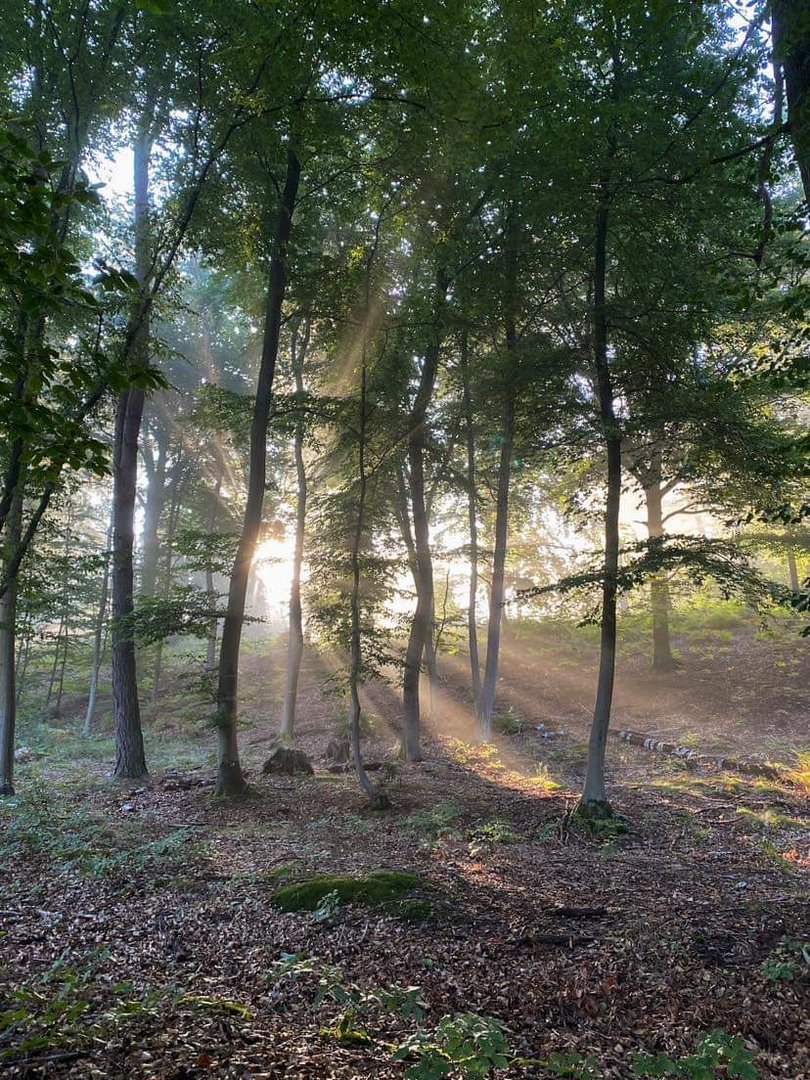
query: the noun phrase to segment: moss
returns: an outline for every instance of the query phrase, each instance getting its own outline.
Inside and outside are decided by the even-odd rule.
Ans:
[[[391,907],[391,913],[406,922],[425,923],[435,920],[436,914],[433,904],[428,900],[421,898],[411,898],[398,901]]]
[[[392,900],[420,885],[420,878],[412,873],[379,870],[360,877],[352,877],[323,874],[313,875],[275,890],[271,896],[272,901],[285,911],[316,910],[321,901],[327,894],[336,893],[341,903],[358,903],[372,905]]]

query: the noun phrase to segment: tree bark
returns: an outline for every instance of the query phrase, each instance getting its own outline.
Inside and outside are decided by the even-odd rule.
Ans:
[[[230,582],[228,601],[222,636],[217,694],[218,762],[217,795],[238,796],[247,790],[239,759],[236,724],[237,720],[238,668],[243,621],[250,570],[260,533],[266,476],[267,430],[279,341],[282,307],[286,289],[287,250],[300,177],[300,163],[291,141],[288,150],[285,182],[278,214],[269,276],[262,355],[251,427],[248,488],[244,521]]]
[[[468,644],[473,702],[477,714],[481,690],[481,675],[477,628],[478,554],[478,544],[473,411],[471,394],[468,352],[468,337],[465,330],[461,337],[460,347],[463,405],[465,421],[465,436],[468,498],[467,502],[470,545],[470,573],[467,621],[468,633]]]
[[[653,635],[653,654],[652,667],[654,671],[663,673],[675,671],[678,665],[672,653],[669,624],[669,612],[670,606],[669,587],[666,572],[662,571],[652,577],[650,584],[650,593]],[[645,486],[644,491],[647,515],[647,524],[648,538],[652,541],[661,541],[664,535],[660,470],[654,466],[652,472],[652,482]]]
[[[154,597],[160,562],[160,552],[159,529],[166,496],[166,470],[168,451],[168,434],[162,430],[157,437],[157,454],[146,470],[148,477],[143,519],[140,594],[146,597]]]
[[[206,652],[206,672],[212,672],[216,671],[216,653],[218,624],[217,609],[217,599],[214,582],[214,569],[210,558],[205,569],[206,596],[210,613],[210,618]],[[215,487],[211,497],[211,506],[208,524],[209,534],[213,536],[216,530],[219,510],[222,479],[222,462],[220,458],[220,470],[217,475]]]
[[[116,409],[113,458],[112,655],[112,679],[115,722],[116,760],[113,776],[120,779],[139,779],[147,775],[138,692],[135,643],[131,618],[133,614],[135,513],[139,440],[145,397],[143,389],[132,386],[120,392]],[[147,106],[134,147],[135,235],[135,273],[141,293],[137,302],[142,305],[150,269],[149,162],[153,138],[152,128],[152,108]],[[149,363],[149,318],[145,313],[137,322],[137,331],[132,339],[129,358],[133,369],[145,369]]]
[[[358,466],[359,492],[357,515],[351,549],[352,588],[350,598],[350,662],[349,679],[350,701],[350,744],[354,769],[361,787],[375,809],[384,809],[389,803],[388,798],[371,780],[363,765],[360,741],[361,721],[361,705],[359,691],[362,673],[361,628],[360,598],[361,594],[361,559],[367,490],[367,476],[365,464],[367,417],[367,388],[366,346],[364,342],[361,372],[361,396],[360,401]]]
[[[505,597],[505,563],[507,550],[508,528],[509,493],[514,440],[514,404],[507,390],[502,429],[497,488],[495,537],[490,595],[485,669],[477,712],[478,737],[482,742],[490,741],[492,730],[492,718],[497,688],[501,629]]]
[[[111,521],[107,531],[104,568],[102,576],[101,593],[94,631],[93,652],[91,667],[91,678],[87,708],[82,730],[83,736],[87,737],[91,735],[97,695],[101,660],[103,635],[108,599],[112,537],[113,526]]]
[[[806,0],[772,0],[771,8],[772,30],[775,58],[781,65],[784,75],[791,138],[804,190],[805,198],[810,203],[810,18],[808,14]]]
[[[165,598],[170,592],[172,581],[173,553],[174,539],[181,506],[181,495],[183,484],[183,471],[182,458],[176,464],[176,476],[170,490],[170,502],[162,582],[160,584],[162,594]],[[156,712],[160,689],[164,641],[161,637],[157,644],[155,659],[153,683],[150,706],[153,717]]]
[[[288,742],[293,739],[299,676],[304,644],[301,593],[301,575],[303,562],[307,501],[307,478],[303,452],[304,444],[304,422],[300,411],[304,398],[303,365],[309,338],[309,321],[307,321],[303,339],[299,348],[298,340],[299,326],[293,335],[292,356],[292,367],[295,383],[295,392],[299,407],[294,438],[294,458],[297,482],[296,511],[296,526],[289,606],[289,629],[285,694],[280,734],[283,741]]]
[[[16,658],[15,641],[18,580],[15,576],[0,599],[0,795],[14,795],[14,759],[17,703],[16,676]],[[6,547],[10,554],[21,538],[23,488],[21,477],[9,506],[7,525]]]
[[[408,456],[410,496],[416,564],[416,581],[417,603],[411,624],[404,662],[403,687],[403,733],[400,755],[407,761],[421,761],[420,730],[421,719],[420,702],[420,675],[433,613],[433,571],[425,487],[424,464],[426,441],[426,411],[434,390],[441,344],[440,314],[445,302],[449,282],[440,271],[436,280],[436,306],[432,337],[427,347],[414,403],[409,416],[408,437]]]
[[[593,304],[594,362],[600,417],[606,445],[606,469],[607,491],[604,524],[605,548],[601,619],[600,658],[596,700],[589,742],[585,784],[578,811],[589,818],[609,816],[611,811],[606,792],[604,762],[611,713],[615,671],[617,619],[617,580],[619,553],[619,515],[622,477],[621,436],[614,410],[614,394],[608,356],[608,327],[606,305],[606,275],[608,224],[607,183],[603,178],[596,216]]]

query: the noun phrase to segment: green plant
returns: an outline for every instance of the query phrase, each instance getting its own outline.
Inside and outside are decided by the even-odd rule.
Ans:
[[[782,938],[772,954],[761,964],[761,970],[764,977],[770,981],[792,981],[804,974],[810,973],[810,943],[804,943],[788,938]]]
[[[694,1054],[675,1058],[663,1051],[655,1055],[634,1055],[633,1075],[656,1078],[667,1077],[686,1078],[690,1080],[713,1080],[717,1077],[735,1078],[739,1080],[756,1080],[759,1074],[754,1062],[754,1056],[740,1037],[730,1035],[720,1030],[715,1030],[703,1037]]]
[[[583,1059],[580,1055],[556,1052],[551,1054],[548,1060],[545,1064],[545,1068],[555,1076],[572,1080],[594,1080],[603,1075],[602,1070],[594,1058],[590,1057]]]
[[[394,901],[390,908],[392,914],[405,921],[415,923],[423,923],[431,921],[435,915],[434,906],[430,901],[422,898],[415,897]]]
[[[24,988],[12,991],[8,999],[13,1007],[0,1012],[0,1059],[16,1054],[56,1047],[70,1042],[79,1045],[95,1032],[95,1027],[82,1019],[90,1007],[89,988],[96,970],[109,956],[107,949],[99,948],[88,954],[78,965],[69,961],[69,954],[67,948],[47,971]],[[10,1048],[4,1048],[3,1044],[14,1042]]]
[[[416,1056],[416,1063],[407,1069],[405,1075],[412,1080],[438,1080],[454,1072],[466,1078],[486,1076],[495,1069],[507,1067],[509,1059],[505,1028],[496,1019],[467,1012],[443,1017],[433,1031],[419,1030],[401,1043],[394,1053],[395,1060],[404,1060]]]
[[[501,760],[499,748],[493,743],[475,744],[454,739],[451,743],[456,759],[459,763],[471,768],[482,767],[498,771],[504,770],[504,766]]]
[[[513,706],[509,706],[505,711],[494,713],[492,717],[492,731],[497,734],[509,736],[521,734],[525,729],[525,721],[523,717],[516,713]]]
[[[409,815],[402,823],[402,827],[405,832],[418,838],[423,846],[433,847],[437,843],[447,839],[458,839],[459,835],[455,824],[461,816],[461,811],[453,802],[445,801],[437,806],[435,810],[418,810]]]
[[[324,895],[320,900],[312,916],[316,922],[332,922],[341,905],[341,900],[339,892],[335,889]]]
[[[498,819],[482,823],[472,828],[469,835],[469,851],[472,856],[476,857],[486,853],[496,844],[511,844],[519,841],[520,837],[512,828],[509,823],[502,820]]]
[[[810,797],[810,752],[801,752],[796,755],[796,760],[794,766],[786,773],[786,779],[792,784],[797,787],[800,792],[806,796]]]
[[[143,827],[133,822],[123,822],[114,829],[101,817],[83,811],[66,799],[61,799],[43,784],[35,782],[27,786],[25,792],[0,806],[0,858],[8,860],[34,853],[47,857],[52,863],[90,876],[103,877],[122,870],[133,871],[161,864],[175,864],[188,859],[190,831],[179,829],[157,839],[143,842]]]
[[[561,790],[563,785],[552,777],[549,772],[548,767],[544,762],[536,764],[535,773],[532,777],[527,777],[527,782],[533,787],[548,793],[550,793]]]

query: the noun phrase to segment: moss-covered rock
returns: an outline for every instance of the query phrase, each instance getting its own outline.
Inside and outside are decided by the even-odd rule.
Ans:
[[[324,874],[313,875],[277,889],[271,895],[271,900],[285,911],[315,911],[324,897],[336,892],[341,904],[356,903],[371,905],[387,902],[418,887],[422,883],[417,875],[405,872],[378,870],[359,877],[354,877]]]

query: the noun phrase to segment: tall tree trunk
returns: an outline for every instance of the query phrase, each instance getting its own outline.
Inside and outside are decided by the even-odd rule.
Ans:
[[[609,816],[611,812],[606,793],[604,764],[608,730],[610,721],[615,673],[617,618],[617,579],[619,555],[619,515],[622,477],[621,436],[614,409],[614,394],[608,356],[608,330],[606,304],[606,283],[608,226],[607,183],[603,178],[596,216],[596,227],[593,302],[594,363],[600,415],[606,446],[606,471],[607,491],[604,523],[605,548],[601,619],[600,660],[595,706],[589,742],[586,776],[583,793],[578,809],[584,816],[599,817]]]
[[[62,624],[61,631],[62,647],[58,678],[56,682],[56,701],[54,709],[56,716],[60,714],[64,685],[64,678],[67,661],[70,633],[70,627],[69,594],[70,590],[69,571],[69,558],[71,539],[72,511],[72,504],[69,502],[63,555],[65,563],[62,594]],[[60,650],[57,646],[57,657]]]
[[[22,624],[18,614],[16,622],[17,651],[16,662],[16,706],[19,707],[31,653],[31,647],[33,635],[32,618],[29,611]]]
[[[514,404],[510,397],[511,391],[507,390],[501,437],[496,505],[495,537],[489,611],[485,669],[477,712],[478,736],[483,741],[489,741],[492,731],[492,717],[497,688],[500,641],[505,595],[505,563],[507,550],[509,497],[514,436]]]
[[[91,736],[96,703],[101,662],[103,636],[108,598],[113,525],[111,521],[107,531],[105,554],[100,597],[94,632],[93,651],[91,666],[91,677],[88,702],[82,730],[83,736],[87,737]]]
[[[808,13],[806,0],[772,0],[771,8],[772,28],[775,58],[781,64],[784,75],[791,138],[804,190],[805,198],[810,203],[810,17]]]
[[[417,602],[411,624],[404,662],[403,687],[403,731],[401,755],[407,761],[421,760],[420,731],[420,675],[428,636],[432,633],[431,622],[433,610],[433,573],[425,486],[424,465],[426,441],[426,411],[434,390],[441,344],[440,320],[449,284],[440,270],[436,280],[436,304],[432,338],[427,347],[414,403],[409,417],[408,440],[408,458],[410,494],[416,562],[416,580]]]
[[[168,527],[166,535],[166,547],[162,581],[160,586],[162,596],[167,597],[171,589],[174,539],[181,505],[182,475],[182,460],[177,464],[178,474],[171,488]],[[154,675],[150,706],[153,716],[156,711],[160,688],[164,642],[161,638],[157,644],[154,669]]]
[[[138,447],[144,404],[144,390],[131,386],[120,393],[116,410],[113,457],[112,658],[112,679],[115,721],[116,761],[113,776],[123,779],[138,779],[147,775],[138,692],[135,642],[131,618],[133,611],[134,577],[133,553],[134,549]],[[141,292],[138,302],[142,304],[150,268],[149,165],[153,136],[152,131],[153,111],[148,105],[134,147],[135,229],[135,253],[136,275]],[[149,319],[145,314],[140,320],[130,348],[130,363],[134,369],[145,369],[149,363]]]
[[[467,502],[470,545],[470,573],[467,621],[468,631],[468,643],[473,699],[476,715],[481,692],[481,675],[477,628],[478,550],[476,481],[473,412],[470,383],[467,331],[461,337],[460,354],[465,432],[468,498]]]
[[[0,795],[14,795],[14,760],[17,698],[16,685],[16,661],[15,638],[18,579],[15,575],[0,599]],[[7,561],[21,537],[23,486],[21,477],[20,482],[15,486],[14,495],[9,507],[5,544],[8,554],[3,561]]]
[[[292,366],[295,383],[295,391],[299,407],[294,440],[294,455],[297,483],[296,514],[296,526],[289,606],[289,629],[285,694],[280,732],[282,740],[291,741],[293,737],[299,676],[304,644],[301,596],[301,577],[304,549],[307,500],[307,479],[304,458],[304,424],[300,411],[304,399],[303,365],[309,338],[309,321],[307,321],[303,340],[299,346],[298,340],[299,326],[293,335],[292,356]]]
[[[653,670],[664,673],[675,671],[678,666],[671,649],[669,622],[669,612],[670,606],[669,587],[666,572],[662,571],[651,578],[650,591],[653,636]],[[653,482],[645,486],[644,491],[647,515],[647,526],[648,536],[651,541],[662,540],[664,536],[660,471],[653,468]]]
[[[157,439],[157,455],[149,464],[146,470],[148,479],[146,490],[142,536],[142,548],[140,594],[146,597],[154,597],[160,562],[160,549],[159,530],[166,497],[166,469],[168,453],[168,432],[160,432]]]
[[[213,673],[216,669],[216,653],[218,624],[217,609],[217,599],[214,582],[214,569],[210,558],[205,569],[205,583],[207,600],[210,616],[206,655],[206,671]],[[208,524],[209,533],[212,537],[216,532],[220,501],[220,495],[223,476],[221,457],[214,490],[211,497],[211,506]]]
[[[367,491],[367,477],[365,463],[367,417],[367,385],[366,346],[364,342],[361,372],[361,390],[359,428],[359,456],[358,463],[359,493],[357,515],[351,549],[352,588],[350,598],[350,616],[351,620],[349,685],[350,695],[350,742],[353,764],[359,783],[375,809],[384,809],[390,802],[385,794],[377,789],[363,766],[360,741],[361,721],[361,706],[359,690],[362,675],[361,622],[360,600],[361,592],[361,556],[365,523],[365,511]]]
[[[287,249],[300,178],[300,165],[294,145],[289,141],[286,175],[276,226],[268,287],[262,355],[251,427],[248,489],[244,521],[230,582],[228,601],[222,636],[217,695],[218,759],[217,794],[232,796],[244,793],[246,786],[240,764],[236,729],[239,655],[249,575],[260,533],[266,476],[266,443],[274,373],[278,350],[282,308],[286,287]]]

